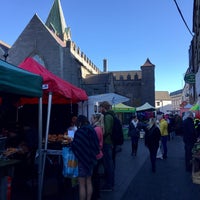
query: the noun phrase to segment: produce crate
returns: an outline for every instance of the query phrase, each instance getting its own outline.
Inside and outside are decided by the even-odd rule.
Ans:
[[[198,184],[200,184],[200,157],[197,157],[193,156],[192,165],[192,179],[193,183]]]

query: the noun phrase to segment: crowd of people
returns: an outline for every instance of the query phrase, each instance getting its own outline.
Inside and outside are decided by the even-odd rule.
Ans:
[[[137,156],[138,147],[138,143],[140,136],[140,132],[142,129],[145,133],[144,142],[149,151],[152,172],[156,173],[156,161],[158,157],[158,151],[161,150],[162,154],[162,159],[165,160],[168,158],[168,142],[174,139],[175,136],[182,136],[185,149],[185,170],[191,172],[192,168],[191,162],[192,158],[192,149],[199,136],[200,138],[200,120],[196,120],[193,112],[187,110],[182,117],[178,115],[163,115],[165,113],[157,112],[155,116],[151,117],[145,122],[139,120],[136,114],[131,116],[128,128],[128,135],[131,141],[131,145],[130,150],[133,157]],[[83,161],[81,161],[80,154],[76,154],[79,161],[79,196],[80,200],[91,199],[93,200],[100,199],[100,191],[112,191],[115,184],[115,155],[114,146],[111,138],[113,122],[113,118],[112,115],[106,115],[107,112],[113,112],[109,103],[105,101],[99,105],[99,111],[97,114],[93,114],[90,123],[85,116],[78,116],[78,128],[74,137],[75,144],[79,136],[79,131],[84,125],[90,126],[94,129],[94,133],[98,141],[98,150],[92,150],[96,155],[96,159],[92,160],[92,156],[87,156],[90,157],[87,164],[91,163],[88,171],[84,168]],[[100,165],[102,165],[104,169],[104,185],[100,185],[99,170]],[[81,117],[86,121],[82,124],[79,120]],[[89,149],[89,146],[82,146],[85,148]],[[89,140],[88,136],[86,136],[87,140]],[[84,152],[83,149],[80,151]],[[84,156],[88,157],[84,154]]]
[[[98,112],[92,115],[90,120],[85,115],[73,116],[68,130],[74,131],[74,137],[70,147],[78,160],[78,178],[79,200],[96,200],[100,199],[101,191],[113,191],[115,184],[115,157],[116,151],[111,137],[114,121],[113,116],[115,113],[111,110],[112,106],[106,101],[99,103]],[[133,158],[137,156],[140,134],[141,130],[145,132],[144,139],[144,145],[148,148],[150,159],[152,172],[156,173],[156,161],[158,157],[158,151],[162,151],[162,159],[165,160],[168,158],[168,142],[178,135],[183,137],[183,139],[185,150],[185,170],[191,172],[192,168],[191,162],[192,158],[192,149],[195,143],[200,136],[200,119],[197,118],[192,111],[186,111],[182,117],[178,115],[164,115],[164,113],[157,112],[154,116],[150,117],[145,121],[141,121],[136,114],[132,115],[128,127],[128,135],[130,138],[131,144],[130,149],[130,153]],[[32,135],[37,136],[31,124],[24,127],[23,133],[25,133],[21,142],[17,144],[18,148],[21,147],[25,154],[17,154],[20,156],[27,156],[31,150],[36,151],[37,147],[37,141],[34,141]],[[9,130],[10,138],[8,145],[14,145],[12,139],[14,138],[12,135],[13,131]],[[103,185],[100,181],[100,171],[103,166]]]
[[[113,142],[111,137],[114,120],[112,116],[114,113],[111,108],[112,108],[108,101],[103,101],[99,106],[99,111],[97,114],[93,114],[89,122],[86,116],[82,115],[78,116],[76,123],[77,129],[75,132],[74,138],[72,144],[72,149],[74,153],[78,160],[78,171],[79,193],[79,200],[95,200],[100,199],[100,191],[112,191],[114,186],[114,180],[115,152]],[[104,184],[100,186],[99,169],[102,164],[104,171]],[[112,113],[108,116],[107,113]]]

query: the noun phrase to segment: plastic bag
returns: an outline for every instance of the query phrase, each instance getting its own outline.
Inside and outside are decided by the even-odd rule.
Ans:
[[[62,151],[63,165],[63,171],[62,173],[64,177],[77,177],[78,175],[78,161],[73,152],[71,148],[69,147],[63,147]]]
[[[156,158],[163,159],[163,155],[161,149],[161,142],[159,140],[159,146],[157,152]]]

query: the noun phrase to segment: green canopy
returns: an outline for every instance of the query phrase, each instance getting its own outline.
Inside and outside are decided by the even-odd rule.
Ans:
[[[189,109],[192,111],[196,111],[200,110],[199,108],[199,104],[196,104]]]
[[[120,104],[113,105],[112,110],[115,110],[113,111],[120,113],[118,112],[123,113],[131,113],[136,112],[136,109],[134,107],[128,106],[122,103],[118,103]]]
[[[15,94],[22,96],[33,97],[41,97],[42,95],[42,81],[43,81],[41,76],[34,74],[22,69],[8,63],[2,60],[0,60],[0,92],[3,92]]]

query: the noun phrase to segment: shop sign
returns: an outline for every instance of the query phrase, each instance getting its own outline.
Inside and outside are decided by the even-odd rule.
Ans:
[[[186,83],[190,84],[194,84],[195,82],[195,73],[189,73],[185,75],[184,80]]]

